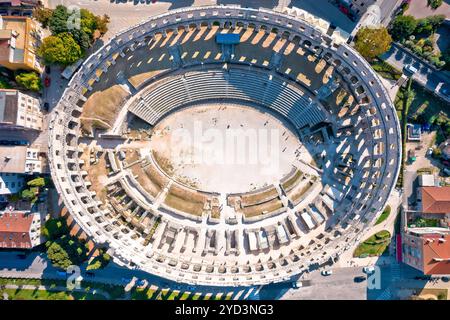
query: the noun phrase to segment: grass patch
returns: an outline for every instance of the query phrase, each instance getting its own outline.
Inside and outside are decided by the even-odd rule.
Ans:
[[[375,225],[381,224],[383,222],[388,218],[391,212],[391,208],[388,204],[376,222]]]
[[[390,65],[384,61],[380,59],[377,58],[370,63],[372,67],[379,75],[388,80],[392,80],[396,81],[401,78],[402,73],[401,71]]]
[[[385,252],[389,245],[391,240],[391,236],[390,232],[386,230],[383,230],[373,235],[360,244],[356,249],[353,254],[354,257],[364,258],[366,257],[381,256]]]
[[[108,126],[112,127],[125,99],[129,96],[128,92],[123,89],[120,85],[115,85],[103,91],[96,92],[90,96],[83,106],[83,111],[81,115],[81,121],[82,129],[86,132],[91,132],[94,127],[104,128]]]
[[[441,99],[437,97],[428,91],[418,84],[414,82],[412,85],[412,89],[414,92],[414,97],[412,100],[408,116],[411,120],[415,120],[422,123],[430,123],[437,119],[441,119],[443,121],[448,120],[450,115],[450,105],[446,103]]]

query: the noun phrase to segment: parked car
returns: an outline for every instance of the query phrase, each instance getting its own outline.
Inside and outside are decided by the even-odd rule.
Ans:
[[[329,276],[333,274],[332,270],[323,270],[321,273],[321,275],[325,276]]]
[[[46,77],[44,80],[44,85],[45,87],[49,87],[51,83],[51,81],[50,77]]]
[[[47,65],[46,67],[45,65],[45,73],[50,74],[51,72],[51,67]]]
[[[405,70],[411,74],[415,74],[418,73],[417,67],[416,69],[415,67],[411,65],[408,65],[404,67]]]
[[[450,176],[450,169],[446,168],[445,169],[444,167],[443,172],[446,176]]]
[[[363,276],[358,276],[354,278],[354,282],[359,283],[360,283],[366,280],[367,279]]]
[[[427,152],[427,156],[431,156],[433,152],[433,148],[428,148]]]
[[[375,268],[372,266],[367,266],[363,268],[363,272],[367,274],[371,274],[375,272]]]
[[[302,281],[294,281],[291,283],[291,287],[294,289],[298,289],[302,287],[303,287]]]

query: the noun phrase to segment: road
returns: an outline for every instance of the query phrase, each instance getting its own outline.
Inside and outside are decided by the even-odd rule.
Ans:
[[[358,283],[354,282],[354,277],[363,275],[361,268],[357,267],[358,268],[348,268],[334,269],[332,275],[328,276],[323,276],[318,273],[316,273],[307,279],[311,281],[311,286],[288,291],[281,299],[284,300],[302,300],[306,299],[335,300],[363,300],[367,299],[367,282],[365,281]]]
[[[385,0],[381,3],[380,7],[381,17],[381,23],[385,26],[387,26],[391,20],[396,9],[403,1],[404,0]]]
[[[395,292],[402,288],[418,288],[429,287],[436,288],[449,287],[449,283],[438,281],[434,283],[414,279],[420,272],[403,264],[380,265],[380,286],[376,289],[367,289],[367,280],[359,283],[354,281],[354,277],[364,275],[361,267],[355,267],[333,268],[333,274],[329,276],[322,276],[318,270],[309,274],[304,278],[311,281],[311,286],[298,289],[291,289],[291,282],[281,283],[264,286],[244,287],[221,287],[193,286],[174,282],[137,270],[130,270],[111,263],[103,270],[95,271],[95,277],[86,279],[91,281],[121,285],[130,284],[137,278],[145,280],[149,283],[148,287],[152,286],[162,290],[177,290],[181,292],[193,292],[205,295],[228,295],[234,300],[240,300],[244,299],[255,300],[266,299],[270,300],[277,299],[333,299],[348,300],[377,299],[380,295],[389,296],[395,299]],[[0,276],[15,278],[32,278],[65,279],[65,276],[57,273],[57,269],[51,266],[44,253],[32,252],[24,260],[17,257],[18,252],[4,251],[0,253]]]

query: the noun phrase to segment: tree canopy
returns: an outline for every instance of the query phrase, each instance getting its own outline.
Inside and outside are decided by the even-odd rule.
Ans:
[[[389,50],[392,42],[392,38],[385,27],[377,28],[378,29],[365,27],[360,29],[357,34],[356,37],[355,47],[361,54],[364,58],[370,61]]]
[[[47,28],[50,20],[53,14],[53,10],[48,8],[41,7],[37,7],[33,10],[33,14],[32,12],[34,18],[41,23],[44,28]]]
[[[59,218],[55,219],[50,219],[47,221],[42,229],[42,235],[46,237],[49,240],[53,240],[59,238],[64,235],[69,233],[68,227],[66,222],[64,218]]]
[[[74,39],[70,33],[63,33],[56,36],[50,36],[44,39],[41,46],[38,50],[38,54],[44,59],[46,63],[53,64],[59,64],[64,66],[69,65],[75,62],[82,57],[82,51],[80,47]]]
[[[42,177],[38,177],[36,178],[31,180],[27,182],[27,185],[33,187],[41,187],[45,186],[45,179]]]
[[[45,38],[38,52],[44,59],[47,64],[55,63],[65,66],[73,63],[83,56],[86,51],[98,37],[102,35],[108,31],[109,16],[106,15],[100,16],[95,15],[87,9],[72,9],[62,5],[58,5],[54,10],[48,9],[35,10],[34,15],[36,19],[42,23],[44,27],[48,26],[52,35]]]
[[[16,82],[21,86],[26,89],[34,91],[38,91],[41,90],[42,86],[42,82],[40,77],[39,76],[36,72],[18,72],[15,77]]]
[[[397,16],[392,23],[390,32],[392,36],[395,40],[401,40],[406,38],[413,34],[416,29],[417,25],[417,20],[412,16],[408,15],[404,16],[403,15],[401,16]]]
[[[109,18],[107,15],[101,16],[97,16],[88,10],[87,9],[73,10],[69,10],[66,6],[58,5],[54,11],[49,21],[49,27],[53,37],[63,33],[70,33],[75,40],[79,45],[83,51],[89,48],[94,39],[94,35],[97,30],[102,34],[107,33],[107,25],[109,22]]]
[[[68,235],[64,235],[58,239],[46,242],[47,250],[47,255],[50,260],[54,266],[59,268],[66,269],[72,265],[79,265],[85,261],[87,256],[87,251],[86,244],[78,239],[74,237]]]

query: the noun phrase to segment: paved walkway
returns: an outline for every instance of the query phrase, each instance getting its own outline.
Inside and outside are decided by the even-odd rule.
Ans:
[[[391,208],[391,213],[385,221],[380,224],[376,225],[369,229],[361,236],[361,241],[363,241],[372,235],[378,232],[384,230],[388,230],[393,236],[394,232],[395,222],[399,205],[401,204],[401,195],[398,190],[394,189],[387,203]],[[388,265],[395,262],[395,257],[391,256],[372,257],[362,258],[353,258],[353,250],[346,250],[340,257],[340,259],[336,265],[341,267],[358,266],[360,267],[372,265]],[[394,242],[391,242],[391,245],[394,245]]]
[[[445,15],[447,19],[450,19],[450,4],[448,1],[444,1],[440,7],[435,10],[428,6],[428,0],[414,0],[410,2],[409,7],[405,14],[406,15],[411,15],[417,18],[424,18],[433,15]]]

